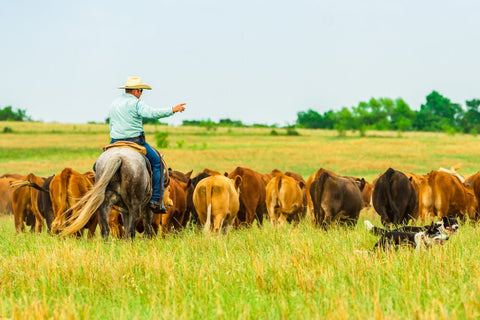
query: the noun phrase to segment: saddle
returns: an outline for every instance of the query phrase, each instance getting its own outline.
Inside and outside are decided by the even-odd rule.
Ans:
[[[134,142],[128,141],[117,141],[115,142],[107,145],[103,147],[103,151],[105,151],[112,148],[126,148],[134,150],[141,153],[141,154],[146,155],[147,153],[146,148]]]

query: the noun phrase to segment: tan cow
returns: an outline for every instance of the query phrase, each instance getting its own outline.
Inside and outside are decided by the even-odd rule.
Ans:
[[[201,224],[204,225],[204,232],[209,234],[213,222],[213,230],[216,234],[223,229],[227,231],[236,218],[239,207],[239,188],[242,182],[242,178],[238,175],[233,179],[219,175],[215,176],[210,176],[199,181],[194,191],[193,198],[194,205],[198,215]]]
[[[419,206],[420,216],[423,220],[428,220],[436,216],[440,218],[450,215],[461,217],[468,215],[472,219],[477,218],[478,203],[473,191],[462,184],[458,178],[451,175],[451,174],[439,171],[431,171],[425,178],[421,186]]]
[[[290,222],[294,221],[297,225],[303,212],[303,196],[302,189],[304,186],[303,182],[298,181],[292,177],[278,172],[268,183],[266,187],[266,201],[267,210],[269,214],[271,222],[275,225],[282,225],[286,222]]]
[[[52,231],[53,233],[61,231],[62,226],[65,226],[66,221],[70,215],[69,209],[73,207],[92,187],[94,183],[94,173],[90,171],[82,174],[70,168],[65,168],[51,180],[49,192],[51,200],[54,218],[52,225]],[[94,214],[87,224],[85,225],[83,229],[88,229],[88,235],[90,238],[94,236],[95,230],[98,223],[98,214]],[[81,233],[77,233],[77,237],[81,235]]]

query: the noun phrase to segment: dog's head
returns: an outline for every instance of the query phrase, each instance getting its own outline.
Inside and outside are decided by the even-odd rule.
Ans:
[[[451,234],[456,232],[459,228],[458,221],[454,216],[449,216],[445,217],[442,217],[442,220],[436,223],[436,226],[442,230],[442,232]]]
[[[445,241],[449,239],[449,237],[443,230],[442,232],[443,227],[441,227],[435,223],[432,223],[431,225],[427,227],[426,231],[420,232],[415,235],[415,241],[418,247],[421,243],[425,244],[426,247],[430,247],[436,244],[444,244]]]

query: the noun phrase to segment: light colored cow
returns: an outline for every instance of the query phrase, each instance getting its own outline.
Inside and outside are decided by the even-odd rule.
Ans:
[[[302,187],[303,189],[303,182],[297,180],[290,176],[288,176],[282,173],[277,173],[269,182],[266,187],[266,200],[265,200],[270,219],[274,225],[278,224],[282,225],[286,222],[293,222],[298,223],[302,214],[304,211]]]
[[[213,223],[213,231],[218,234],[223,228],[226,232],[232,225],[237,216],[239,208],[239,188],[243,180],[239,175],[232,179],[219,175],[207,177],[199,182],[196,187],[193,194],[193,201],[201,224],[204,225],[204,233],[210,233]]]

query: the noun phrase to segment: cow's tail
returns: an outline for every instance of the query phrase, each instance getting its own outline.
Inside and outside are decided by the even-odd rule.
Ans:
[[[387,182],[386,185],[386,189],[387,199],[390,207],[393,212],[393,218],[394,216],[393,223],[397,225],[396,217],[399,217],[399,210],[395,202],[393,201],[391,187],[391,181],[392,177],[395,172],[395,170],[390,167],[385,173],[385,177]]]
[[[32,187],[40,191],[42,191],[47,193],[50,191],[46,189],[44,189],[41,185],[40,187],[37,183],[27,180],[17,180],[15,181],[11,181],[10,184],[11,187],[14,188],[31,187]]]
[[[122,160],[120,156],[108,161],[105,167],[102,171],[102,176],[96,177],[94,186],[73,206],[68,210],[73,213],[67,221],[68,226],[67,226],[60,232],[59,236],[68,236],[78,231],[83,228],[104,201],[106,188],[117,171],[122,164]]]
[[[320,176],[318,179],[319,179],[318,184],[320,188],[320,191],[318,195],[317,196],[320,201],[319,200],[319,205],[321,205],[321,200],[323,196],[324,188],[325,190],[324,186],[327,179],[330,178],[330,174],[328,172],[324,171]]]
[[[278,181],[277,182],[277,186],[275,189],[276,197],[278,202],[279,208],[280,206],[280,211],[283,212],[283,210],[284,206],[282,202],[282,198],[280,196],[280,192],[282,185],[282,176],[281,174],[277,174],[276,177]]]
[[[212,218],[212,194],[214,189],[214,185],[210,186],[210,190],[207,186],[205,189],[205,197],[207,208],[207,214],[206,221],[204,227],[204,234],[209,234],[211,230]]]

